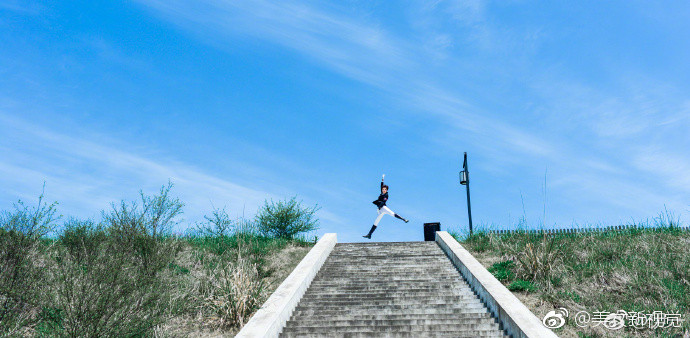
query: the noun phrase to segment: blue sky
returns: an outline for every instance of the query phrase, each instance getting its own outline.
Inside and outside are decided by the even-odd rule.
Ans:
[[[690,6],[686,2],[592,1],[553,3],[518,1],[335,1],[147,0],[125,1],[6,1],[0,3],[0,209],[8,210],[17,199],[34,202],[46,181],[46,198],[59,201],[59,211],[66,216],[95,217],[113,201],[135,199],[139,190],[152,194],[170,179],[175,185],[173,192],[186,203],[184,221],[177,230],[199,221],[215,207],[224,207],[234,216],[252,216],[264,199],[281,199],[296,195],[308,205],[319,204],[321,228],[317,233],[338,232],[340,241],[359,241],[377,215],[371,201],[377,197],[381,173],[391,187],[389,207],[412,221],[408,225],[386,216],[373,239],[389,241],[421,240],[423,222],[440,221],[443,229],[466,229],[465,192],[457,181],[463,152],[469,152],[474,226],[512,228],[524,216],[530,226],[562,227],[617,224],[654,217],[666,207],[685,220],[690,216],[690,62]]]

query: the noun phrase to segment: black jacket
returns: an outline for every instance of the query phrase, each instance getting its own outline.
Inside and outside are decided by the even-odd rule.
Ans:
[[[383,194],[380,194],[378,198],[378,199],[372,202],[374,204],[380,209],[384,206],[385,206],[388,198],[388,194],[387,192]],[[381,188],[382,190],[384,184],[382,181],[381,184]]]

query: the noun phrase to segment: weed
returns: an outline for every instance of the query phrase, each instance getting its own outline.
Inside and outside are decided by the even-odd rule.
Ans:
[[[487,270],[490,272],[500,281],[506,281],[510,280],[514,278],[515,274],[513,270],[515,266],[513,260],[511,260],[495,263]]]
[[[169,265],[169,269],[172,270],[175,275],[186,275],[190,273],[190,271],[189,269],[179,265],[175,263],[170,263]]]
[[[679,228],[681,224],[680,216],[676,215],[673,211],[669,211],[664,205],[664,211],[660,212],[658,216],[654,218],[654,223],[656,227],[665,228]]]
[[[533,292],[537,290],[537,286],[531,282],[529,281],[518,279],[509,284],[507,288],[512,291],[524,291]]]
[[[234,224],[230,217],[227,213],[225,209],[214,209],[211,215],[204,216],[205,222],[197,225],[197,234],[202,236],[215,237],[221,237],[230,235],[232,233]]]
[[[241,258],[234,262],[224,265],[220,265],[209,271],[202,283],[204,283],[201,302],[219,316],[221,327],[241,326],[248,320],[250,315],[261,306],[260,299],[265,290],[263,281],[259,276],[257,265]]]
[[[472,235],[467,237],[466,242],[475,251],[480,252],[484,252],[492,248],[491,243],[491,235],[483,232],[477,232]]]
[[[556,244],[558,241],[555,237],[547,234],[536,236],[532,236],[528,234],[518,234],[514,236],[527,236],[529,239],[522,250],[512,250],[512,254],[516,257],[522,276],[532,280],[541,280],[549,276],[554,267],[561,257],[561,251]]]

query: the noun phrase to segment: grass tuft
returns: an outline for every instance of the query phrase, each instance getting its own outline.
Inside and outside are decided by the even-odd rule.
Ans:
[[[522,291],[533,292],[537,290],[537,286],[532,282],[518,279],[510,283],[507,287],[510,291]]]

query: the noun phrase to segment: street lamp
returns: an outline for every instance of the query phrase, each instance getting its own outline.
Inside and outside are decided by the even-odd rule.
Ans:
[[[471,237],[473,231],[472,226],[471,208],[470,199],[469,178],[469,174],[467,162],[467,152],[464,152],[463,170],[459,174],[460,184],[466,186],[467,198],[467,203],[469,223],[469,232]]]

